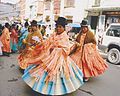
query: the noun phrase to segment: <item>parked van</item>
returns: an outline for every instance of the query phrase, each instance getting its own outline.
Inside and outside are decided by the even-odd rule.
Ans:
[[[107,59],[110,63],[115,64],[119,64],[120,62],[120,23],[114,23],[110,24],[106,31],[105,31],[103,36],[101,40],[102,40],[101,43],[102,41],[101,45],[103,49],[107,51]]]

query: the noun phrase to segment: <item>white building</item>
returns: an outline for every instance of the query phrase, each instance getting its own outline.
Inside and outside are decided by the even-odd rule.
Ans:
[[[15,20],[14,19],[19,17],[19,12],[18,8],[16,4],[12,4],[0,2],[0,23],[4,23],[3,24],[7,22],[10,22],[11,20]]]
[[[31,2],[30,7],[29,5],[30,13],[29,18],[32,19],[36,19],[34,20],[41,21],[43,18],[43,13],[44,9],[43,11],[44,7],[43,9],[44,5],[44,1],[42,0],[30,0]]]
[[[67,18],[69,19],[67,20],[72,20],[72,22],[76,23],[80,23],[85,17],[86,19],[87,14],[85,10],[86,9],[87,9],[89,1],[88,3],[88,0],[69,0],[71,1],[67,0],[64,0],[65,3],[64,4],[63,15]]]
[[[39,21],[43,19],[42,17],[43,13],[43,4],[44,4],[43,0],[23,0],[19,1],[21,2],[21,18],[22,20],[25,19],[33,20],[34,19]]]
[[[43,18],[44,16],[44,21],[49,22],[51,20],[57,20],[55,19],[59,16],[63,16],[67,18],[68,22],[79,23],[83,20],[82,19],[86,18],[87,14],[87,11],[84,9],[88,9],[89,6],[93,6],[91,5],[93,4],[89,3],[89,0],[43,0],[45,1],[44,4],[44,14]]]
[[[83,20],[82,19],[86,18],[87,16],[87,11],[84,9],[88,9],[89,6],[92,6],[92,3],[89,2],[89,0],[19,0],[25,3],[21,3],[21,15],[19,16],[23,17],[20,19],[25,19],[29,18],[30,20],[35,19],[39,21],[47,22],[47,23],[51,24],[55,23],[53,21],[57,19],[58,16],[62,16],[67,18],[68,22],[79,23]],[[93,1],[95,0],[91,0]]]
[[[108,26],[109,24],[114,23],[120,23],[120,0],[95,0],[95,2],[92,7],[89,7],[88,11],[88,15],[90,23],[93,29],[100,31],[105,31],[105,30]]]

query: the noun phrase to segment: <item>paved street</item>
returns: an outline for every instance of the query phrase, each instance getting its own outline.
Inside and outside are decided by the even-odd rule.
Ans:
[[[22,74],[20,70],[19,69],[17,62],[17,54],[14,54],[9,57],[0,57],[0,96],[44,96],[40,94],[33,91],[25,84],[21,78]],[[95,78],[91,78],[89,82],[85,83],[80,89],[75,92],[71,94],[65,95],[68,96],[120,96],[120,82],[119,84],[120,78],[120,67],[115,65],[107,64],[109,65],[109,69],[104,74],[100,76]]]

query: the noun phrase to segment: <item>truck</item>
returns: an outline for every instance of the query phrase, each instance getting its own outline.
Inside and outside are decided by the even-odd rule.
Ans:
[[[111,63],[117,65],[115,64],[120,64],[120,23],[113,23],[109,25],[109,26],[103,34],[102,38],[101,36],[101,42],[100,40],[101,44],[100,45],[103,51],[104,50],[106,53],[107,51],[107,60]]]

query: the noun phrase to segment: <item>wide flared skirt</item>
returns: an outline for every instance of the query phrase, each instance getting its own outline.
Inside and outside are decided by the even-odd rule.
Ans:
[[[103,58],[101,57],[94,44],[90,43],[89,44],[85,44],[82,50],[82,47],[81,50],[76,51],[75,53],[70,56],[72,59],[79,67],[82,71],[84,75],[84,77],[92,77],[97,76],[104,73],[105,71],[108,67],[108,66],[105,62]]]
[[[82,59],[82,71],[84,75],[84,77],[90,77],[97,76],[104,73],[105,71],[108,67],[108,66],[105,62],[103,58],[102,58],[97,50],[94,45],[90,43],[91,44],[86,44],[84,47]]]
[[[18,56],[18,63],[20,68],[22,69],[26,69],[28,66],[27,62],[26,64],[25,61],[26,63],[26,58],[30,57],[32,55],[30,53],[32,52],[28,52],[30,51],[24,49],[22,53]]]
[[[37,73],[33,76],[30,72],[30,70],[35,69],[37,65],[32,65],[28,67],[25,71],[23,76],[22,77],[22,78],[27,84],[28,85],[35,91],[36,91],[42,94],[49,95],[62,95],[76,91],[79,87],[83,85],[83,75],[81,71],[75,63],[71,63],[69,66],[70,71],[71,69],[72,75],[71,73],[69,78],[66,78],[64,72],[62,71],[60,71],[55,75],[53,80],[46,82],[46,79],[48,75],[48,72],[47,71],[43,71],[43,75],[41,76],[39,75],[39,71],[41,71],[41,69],[36,70],[34,73]]]
[[[29,51],[30,47],[26,47],[20,54],[18,57],[18,63],[21,69],[26,69],[28,66],[29,65],[25,62],[31,60],[31,59],[39,57],[40,53],[41,54],[42,49],[43,48],[39,47],[39,50],[35,48],[30,50]]]

